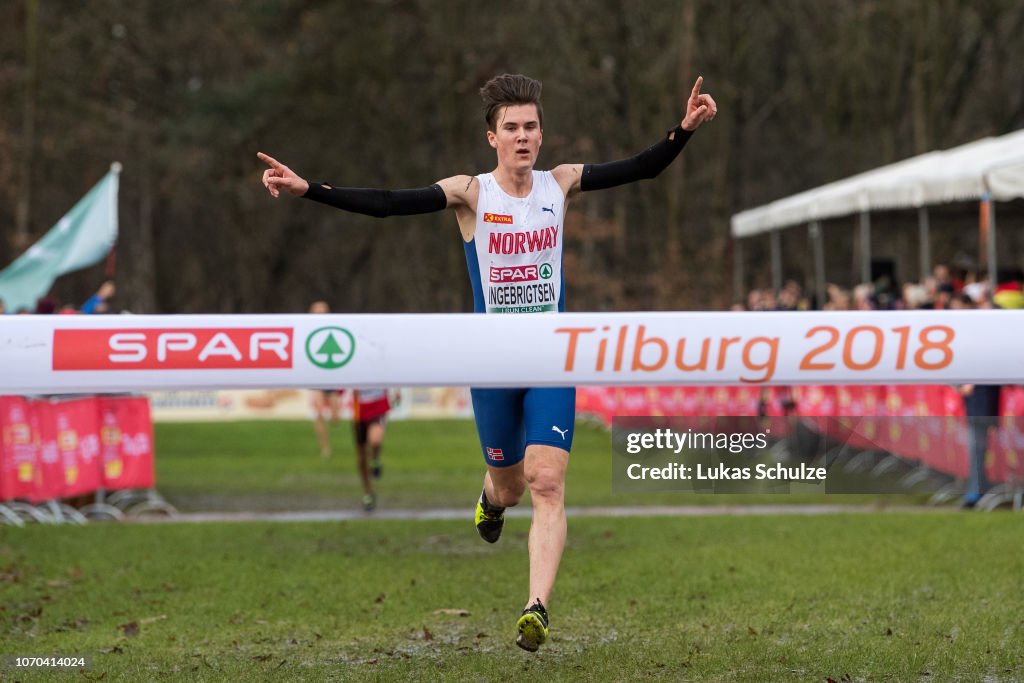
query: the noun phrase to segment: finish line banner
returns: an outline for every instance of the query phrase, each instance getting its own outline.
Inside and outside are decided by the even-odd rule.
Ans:
[[[0,394],[85,393],[212,388],[310,388],[463,385],[482,387],[613,385],[812,384],[883,384],[1024,383],[1024,312],[987,309],[983,311],[673,313],[578,313],[547,315],[418,314],[414,315],[350,315],[0,316]]]

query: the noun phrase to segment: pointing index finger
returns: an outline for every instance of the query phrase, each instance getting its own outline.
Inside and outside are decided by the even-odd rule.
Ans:
[[[691,94],[691,98],[697,98],[700,94],[700,90],[702,85],[703,77],[699,75],[693,87]]]
[[[257,157],[272,167],[279,170],[284,168],[282,164],[273,158],[266,154],[261,152],[257,152]]]

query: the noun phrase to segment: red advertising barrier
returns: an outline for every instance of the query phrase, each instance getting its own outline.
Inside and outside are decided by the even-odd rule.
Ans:
[[[0,501],[19,499],[34,503],[41,502],[37,496],[38,486],[41,476],[38,464],[38,440],[33,411],[28,400],[22,397],[0,396],[0,427],[2,427],[2,441],[0,441]]]
[[[56,443],[59,456],[59,466],[63,473],[63,480],[60,485],[58,498],[71,498],[91,493],[100,488],[98,420],[96,398],[82,398],[70,400],[53,402],[52,406],[56,429]]]
[[[155,482],[152,425],[148,399],[144,397],[93,397],[58,400],[0,396],[0,425],[3,437],[0,447],[0,501],[19,499],[34,503],[91,494],[100,489],[151,488]]]
[[[997,456],[987,459],[986,476],[992,481],[1005,481],[1011,477],[1019,481],[1024,478],[1024,419],[1018,416],[1011,418],[1003,418],[1001,428],[990,436],[990,454]]]
[[[61,496],[65,477],[58,443],[58,428],[54,404],[45,400],[31,400],[30,405],[36,425],[37,441],[37,463],[39,474],[35,496],[36,500],[56,500]]]
[[[99,403],[100,436],[103,488],[110,490],[137,488],[152,488],[155,482],[152,422],[148,398],[143,397],[100,397]]]
[[[862,448],[891,452],[957,477],[966,477],[968,468],[966,420],[961,396],[955,387],[938,385],[840,386],[757,387],[741,386],[693,387],[578,387],[577,410],[580,415],[592,416],[610,428],[613,416],[764,416],[775,436],[787,433],[789,416],[797,416],[812,429],[828,437]],[[988,480],[995,482],[1024,478],[1024,386],[1005,386],[1001,394],[1001,428],[991,433],[986,471]],[[719,428],[726,427],[720,419],[715,422]]]

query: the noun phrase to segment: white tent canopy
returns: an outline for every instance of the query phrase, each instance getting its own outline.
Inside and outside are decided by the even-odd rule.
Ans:
[[[773,230],[845,215],[888,209],[915,208],[942,203],[980,199],[987,192],[992,200],[1005,201],[1024,197],[1024,129],[1003,136],[985,138],[948,150],[931,152],[784,198],[734,215],[730,222],[733,237],[742,238]]]

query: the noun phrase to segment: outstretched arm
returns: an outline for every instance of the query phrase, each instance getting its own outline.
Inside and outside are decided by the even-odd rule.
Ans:
[[[569,198],[581,191],[604,189],[644,179],[653,179],[675,159],[695,130],[705,122],[713,119],[717,113],[717,106],[710,95],[700,93],[703,77],[698,77],[687,102],[686,113],[678,126],[667,133],[666,137],[633,157],[603,164],[566,164],[555,168],[553,174]]]
[[[273,158],[263,153],[256,155],[270,167],[263,172],[263,182],[272,196],[276,198],[283,191],[290,195],[302,197],[348,211],[379,217],[428,213],[466,205],[466,193],[459,190],[460,186],[469,186],[468,182],[461,183],[462,175],[446,179],[427,187],[414,189],[390,190],[362,188],[337,188],[325,183],[310,183]]]

